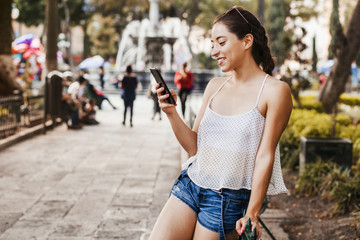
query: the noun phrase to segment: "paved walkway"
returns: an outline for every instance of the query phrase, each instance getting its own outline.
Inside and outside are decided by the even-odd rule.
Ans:
[[[55,128],[44,135],[40,135],[14,145],[0,152],[0,240],[44,239],[51,240],[128,239],[147,239],[157,217],[168,196],[171,187],[180,170],[180,148],[166,118],[161,121],[151,121],[152,101],[143,96],[139,96],[135,103],[134,128],[121,125],[123,104],[117,95],[111,95],[110,100],[120,109],[114,111],[105,101],[103,110],[98,111],[97,119],[102,123],[97,126],[86,126],[81,130],[67,130],[64,125]],[[265,222],[278,226],[277,219],[284,217],[277,213],[267,218],[262,217]]]

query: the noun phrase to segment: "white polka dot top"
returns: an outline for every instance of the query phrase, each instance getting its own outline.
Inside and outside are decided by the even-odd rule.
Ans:
[[[226,80],[209,100],[208,104],[198,130],[197,143],[197,153],[193,156],[183,165],[183,169],[188,169],[188,174],[191,180],[200,187],[218,190],[222,188],[235,189],[251,189],[254,166],[257,152],[262,136],[265,123],[265,119],[260,113],[257,107],[261,93],[268,75],[266,75],[259,92],[255,106],[250,111],[240,114],[228,116],[224,116],[217,113],[210,108],[211,101],[231,77]],[[288,192],[283,180],[280,162],[279,144],[276,149],[272,175],[267,192],[268,195],[274,195]]]

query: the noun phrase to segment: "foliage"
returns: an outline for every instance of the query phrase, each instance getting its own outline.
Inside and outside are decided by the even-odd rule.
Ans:
[[[317,71],[317,66],[318,58],[316,48],[316,38],[315,36],[313,37],[312,52],[313,52],[312,57],[312,71],[315,72]]]
[[[93,16],[87,29],[87,33],[90,37],[90,41],[93,43],[91,49],[91,55],[100,55],[104,57],[115,55],[117,50],[116,45],[117,36],[116,31],[114,26],[115,22],[113,18],[109,17],[103,17],[97,14]]]
[[[359,106],[360,104],[360,97],[359,95],[343,94],[341,94],[339,99],[339,103],[341,103],[351,106]]]
[[[334,164],[330,162],[322,162],[320,158],[319,160],[314,163],[306,164],[305,168],[303,170],[295,187],[296,194],[297,193],[304,194],[307,196],[313,196],[319,193],[325,178],[328,174],[334,168]]]
[[[294,108],[287,127],[286,128],[280,139],[280,143],[282,164],[283,167],[291,169],[295,169],[298,165],[299,161],[300,143],[300,136],[313,137],[331,137],[331,132],[332,120],[330,115],[313,110],[302,109]],[[360,125],[355,127],[351,124],[352,120],[349,116],[342,114],[338,114],[336,118],[337,129],[335,137],[347,138],[353,141],[353,152],[354,156],[360,156],[360,143],[356,144],[357,139],[360,139]]]
[[[341,45],[341,42],[344,41],[345,37],[343,31],[339,18],[339,0],[333,0],[333,6],[330,21],[330,33],[332,37],[331,42],[329,48],[329,54],[328,58],[331,59],[338,55],[337,52]]]
[[[19,10],[20,14],[16,21],[18,21],[25,24],[27,26],[37,26],[43,22],[45,18],[45,11],[46,1],[44,0],[14,0],[14,2]]]
[[[147,16],[148,18],[149,4],[149,0],[120,0],[122,1],[114,0],[98,0],[96,1],[92,1],[92,3],[95,8],[95,12],[100,14],[106,17],[112,17],[115,21],[115,27],[118,34],[120,34],[126,26],[131,20],[137,19],[141,19]],[[161,9],[161,3],[160,5],[160,11]]]
[[[257,8],[256,3],[258,1],[246,1],[239,3],[239,1],[233,0],[224,1],[218,0],[207,0],[203,1],[183,0],[174,0],[175,16],[185,20],[191,26],[195,24],[206,29],[210,29],[213,21],[216,16],[225,12],[230,8],[235,5],[240,5],[245,8],[251,10],[249,11],[255,12]],[[167,2],[167,8],[170,8],[170,3]]]
[[[346,213],[351,211],[355,209],[360,209],[360,175],[356,175],[352,177],[348,174],[344,180],[339,179],[337,188],[332,189],[332,192],[330,192],[330,198],[336,202],[335,208],[334,206],[333,212],[337,213],[338,212],[342,213]]]
[[[27,26],[37,26],[44,22],[45,14],[46,0],[13,0],[19,10],[20,14],[17,20],[22,23],[23,23]],[[63,1],[67,2],[70,12],[70,17],[72,25],[76,25],[80,24],[81,20],[85,18],[85,13],[83,9],[84,4],[84,0],[58,0],[59,4],[59,14],[60,18],[65,19],[64,14]]]
[[[355,172],[355,175],[352,175],[349,169],[344,169],[333,163],[320,160],[314,163],[307,164],[296,185],[296,192],[300,194],[304,194],[308,196],[312,196],[318,194],[327,199],[336,203],[332,211],[334,213],[347,213],[356,209],[360,209],[360,176],[359,172]]]
[[[311,110],[293,109],[288,125],[285,130],[280,139],[281,156],[282,162],[282,166],[286,168],[295,169],[298,165],[299,161],[300,143],[300,136],[322,136],[320,137],[330,136],[331,122],[331,117],[325,114],[318,114],[315,110]]]
[[[200,69],[216,69],[217,67],[218,66],[216,61],[214,61],[214,59],[209,56],[208,56],[204,53],[199,53],[197,56],[200,65]]]
[[[317,100],[315,95],[303,95],[305,96],[300,96],[301,106],[302,107],[295,106],[295,108],[298,108],[310,110],[315,110],[320,113],[322,113],[324,112],[322,106],[321,102],[320,102]]]
[[[317,96],[315,95],[300,95],[299,98],[300,98],[301,106],[293,106],[296,108],[306,109],[311,110],[315,110],[320,113],[324,112],[321,102],[317,100]],[[356,95],[348,94],[345,93],[341,95],[340,94],[339,103],[347,105],[352,107],[360,105],[360,95]]]
[[[276,56],[277,60],[277,65],[281,65],[289,55],[290,49],[289,45],[292,46],[291,39],[292,33],[284,31],[286,15],[288,11],[289,7],[289,1],[277,0],[273,0],[271,8],[267,9],[265,16],[265,23],[270,40],[270,47],[274,56]]]
[[[334,65],[331,70],[328,78],[321,90],[319,95],[319,99],[323,104],[325,111],[329,113],[334,112],[336,104],[340,96],[344,91],[346,84],[348,81],[350,73],[351,65],[354,61],[359,53],[360,47],[358,35],[360,34],[360,28],[357,26],[360,21],[360,1],[358,1],[356,6],[354,10],[347,30],[346,35],[343,39],[339,41],[339,47],[336,53],[337,54],[335,60]]]

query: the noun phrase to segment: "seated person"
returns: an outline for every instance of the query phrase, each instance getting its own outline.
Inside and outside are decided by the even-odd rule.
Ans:
[[[92,99],[88,101],[89,102],[85,105],[84,112],[83,123],[87,125],[95,125],[100,123],[95,119],[96,112],[94,108],[95,106],[95,101]]]
[[[75,99],[74,100],[69,92],[68,94],[68,89],[70,85],[72,82],[72,77],[68,76],[63,79],[62,104],[63,103],[62,108],[63,106],[62,112],[62,116],[63,120],[66,124],[69,129],[79,129],[82,127],[80,121],[80,116],[82,112],[81,110],[81,106],[80,102]],[[69,124],[69,119],[71,119],[71,124]]]
[[[103,93],[103,92],[96,89],[92,84],[87,81],[85,91],[85,95],[88,99],[93,100],[94,100],[96,105],[97,105],[99,109],[101,109],[101,105],[104,100],[107,100],[109,104],[113,107],[114,110],[117,109]]]

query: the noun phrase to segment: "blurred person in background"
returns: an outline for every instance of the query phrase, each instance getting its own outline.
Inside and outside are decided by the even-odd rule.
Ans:
[[[123,120],[122,124],[125,126],[126,122],[126,118],[128,109],[130,110],[130,127],[133,127],[133,105],[136,98],[136,91],[138,84],[138,80],[132,69],[132,65],[128,65],[126,69],[126,71],[122,81],[119,84],[119,88],[123,89],[122,90],[121,97],[123,99],[124,103],[124,109]]]
[[[186,62],[182,64],[182,66],[181,70],[175,73],[174,82],[179,90],[178,95],[180,99],[181,103],[182,113],[184,117],[185,115],[186,105],[186,101],[189,94],[191,93],[193,85],[194,77],[192,72],[188,69],[187,62]]]

